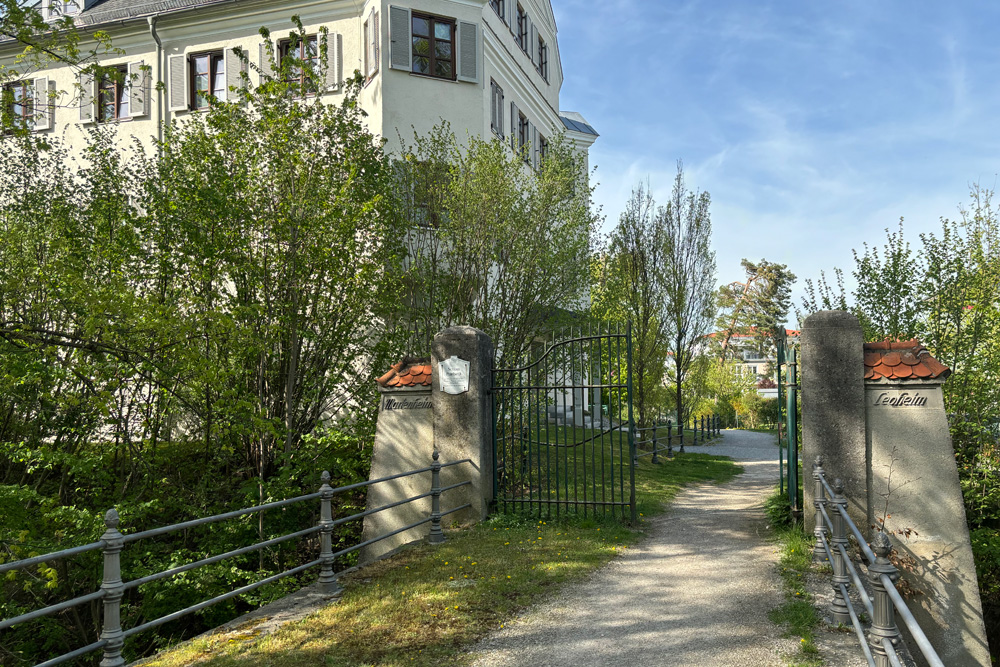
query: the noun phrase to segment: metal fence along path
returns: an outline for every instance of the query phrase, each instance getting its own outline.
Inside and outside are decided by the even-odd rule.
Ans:
[[[337,558],[394,535],[430,523],[429,543],[441,543],[445,539],[440,525],[442,517],[471,506],[466,504],[441,512],[440,497],[446,491],[471,484],[466,481],[444,487],[440,484],[441,468],[471,463],[469,458],[440,464],[436,450],[430,466],[394,475],[334,488],[329,486],[330,474],[324,470],[318,492],[280,501],[130,534],[123,534],[118,530],[120,522],[117,510],[111,509],[105,515],[106,530],[98,541],[73,548],[0,565],[0,575],[95,550],[103,551],[102,580],[99,591],[0,621],[0,631],[98,600],[103,603],[103,620],[100,635],[94,642],[40,663],[37,667],[59,665],[99,650],[103,651],[102,667],[118,667],[127,663],[122,654],[124,640],[130,636],[149,630],[227,600],[253,591],[272,582],[319,567],[318,580],[324,593],[332,594],[339,590],[333,565]],[[292,540],[302,539],[319,533],[320,547],[317,559],[134,627],[123,629],[121,625],[122,600],[128,591],[165,578]],[[129,544],[199,526],[233,519],[265,511],[319,500],[320,518],[318,524],[299,531],[249,545],[130,581],[122,581],[121,556]],[[332,550],[331,537],[334,527],[426,497],[431,497],[432,507],[429,515],[416,522],[336,552]],[[409,498],[337,519],[332,515],[332,499],[338,494],[396,479],[430,473],[429,491]]]

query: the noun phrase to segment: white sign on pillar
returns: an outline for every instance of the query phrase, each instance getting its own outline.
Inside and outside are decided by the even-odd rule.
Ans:
[[[469,391],[470,362],[453,356],[439,362],[439,376],[440,390],[445,393],[456,395]]]

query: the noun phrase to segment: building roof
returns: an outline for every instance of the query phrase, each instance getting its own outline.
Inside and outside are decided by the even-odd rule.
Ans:
[[[410,387],[431,387],[432,367],[428,359],[417,359],[408,357],[392,365],[389,371],[375,381],[383,387],[401,388]]]
[[[865,380],[893,379],[917,381],[940,378],[947,378],[952,371],[932,357],[927,349],[916,339],[902,341],[886,341],[864,344]]]
[[[577,132],[594,136],[599,136],[596,130],[577,112],[561,112],[559,117],[566,129]]]
[[[108,22],[132,19],[192,9],[204,6],[226,3],[233,0],[98,0],[92,7],[80,13],[78,20],[81,25],[95,25]]]

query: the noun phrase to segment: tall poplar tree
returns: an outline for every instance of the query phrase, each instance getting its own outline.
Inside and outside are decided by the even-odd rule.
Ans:
[[[667,240],[667,251],[665,261],[665,311],[667,319],[667,350],[673,362],[668,364],[668,376],[673,384],[678,420],[686,421],[690,408],[685,405],[684,387],[703,338],[709,331],[715,319],[715,254],[711,246],[710,196],[708,192],[689,191],[685,184],[682,166],[679,162],[671,197],[661,212]]]

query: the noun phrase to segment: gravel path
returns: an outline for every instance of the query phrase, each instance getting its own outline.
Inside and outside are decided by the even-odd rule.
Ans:
[[[718,667],[782,666],[797,649],[795,640],[783,638],[766,613],[783,602],[774,546],[766,538],[762,500],[774,490],[778,474],[774,436],[740,431],[724,431],[721,443],[687,450],[729,456],[741,464],[746,472],[725,486],[703,485],[686,489],[675,499],[669,512],[650,521],[647,538],[586,581],[566,588],[554,599],[530,611],[475,647],[475,667],[518,666],[544,667],[626,665],[698,665]]]

